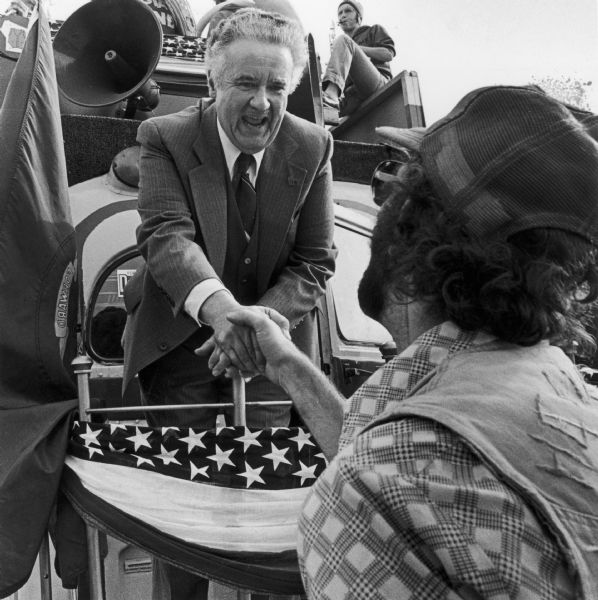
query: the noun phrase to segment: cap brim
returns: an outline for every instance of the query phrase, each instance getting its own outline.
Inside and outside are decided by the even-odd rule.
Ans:
[[[376,133],[381,142],[390,146],[397,148],[406,148],[410,150],[419,151],[424,135],[427,129],[423,127],[405,128],[399,128],[388,126],[381,126],[375,128]]]

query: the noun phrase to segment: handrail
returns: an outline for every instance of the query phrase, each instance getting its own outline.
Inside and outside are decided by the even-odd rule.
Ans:
[[[108,413],[131,412],[139,411],[140,412],[186,409],[217,408],[234,408],[238,405],[234,403],[209,403],[205,404],[183,404],[161,405],[142,405],[118,407],[106,408],[89,408],[84,410],[86,414]],[[292,405],[292,401],[284,401],[254,401],[243,403],[247,406],[253,406]],[[244,423],[235,423],[241,425]]]

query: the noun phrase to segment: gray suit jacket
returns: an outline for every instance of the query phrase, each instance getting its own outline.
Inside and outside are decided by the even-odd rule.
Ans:
[[[125,292],[125,301],[129,315],[124,339],[125,353],[124,388],[136,373],[181,343],[197,329],[197,324],[184,310],[185,299],[195,285],[205,279],[222,276],[227,248],[227,196],[228,174],[217,129],[216,108],[209,100],[174,114],[149,119],[140,125],[137,138],[141,144],[139,210],[142,222],[137,232],[138,246],[147,263],[129,283]],[[334,219],[331,170],[332,138],[323,128],[286,113],[276,139],[265,151],[256,186],[259,205],[259,236],[257,272],[258,304],[275,308],[295,326],[314,308],[334,270],[335,249],[333,243]]]

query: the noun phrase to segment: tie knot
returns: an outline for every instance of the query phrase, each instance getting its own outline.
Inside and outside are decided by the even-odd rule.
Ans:
[[[236,158],[235,169],[235,173],[237,177],[241,177],[246,174],[249,169],[254,163],[255,160],[253,155],[244,153],[242,153]]]

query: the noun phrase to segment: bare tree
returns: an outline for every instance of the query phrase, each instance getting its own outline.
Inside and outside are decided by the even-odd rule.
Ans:
[[[585,110],[591,110],[590,93],[590,89],[592,85],[592,81],[584,81],[576,77],[563,75],[559,76],[544,76],[540,78],[532,77],[532,83],[542,88],[545,92],[561,101]]]

